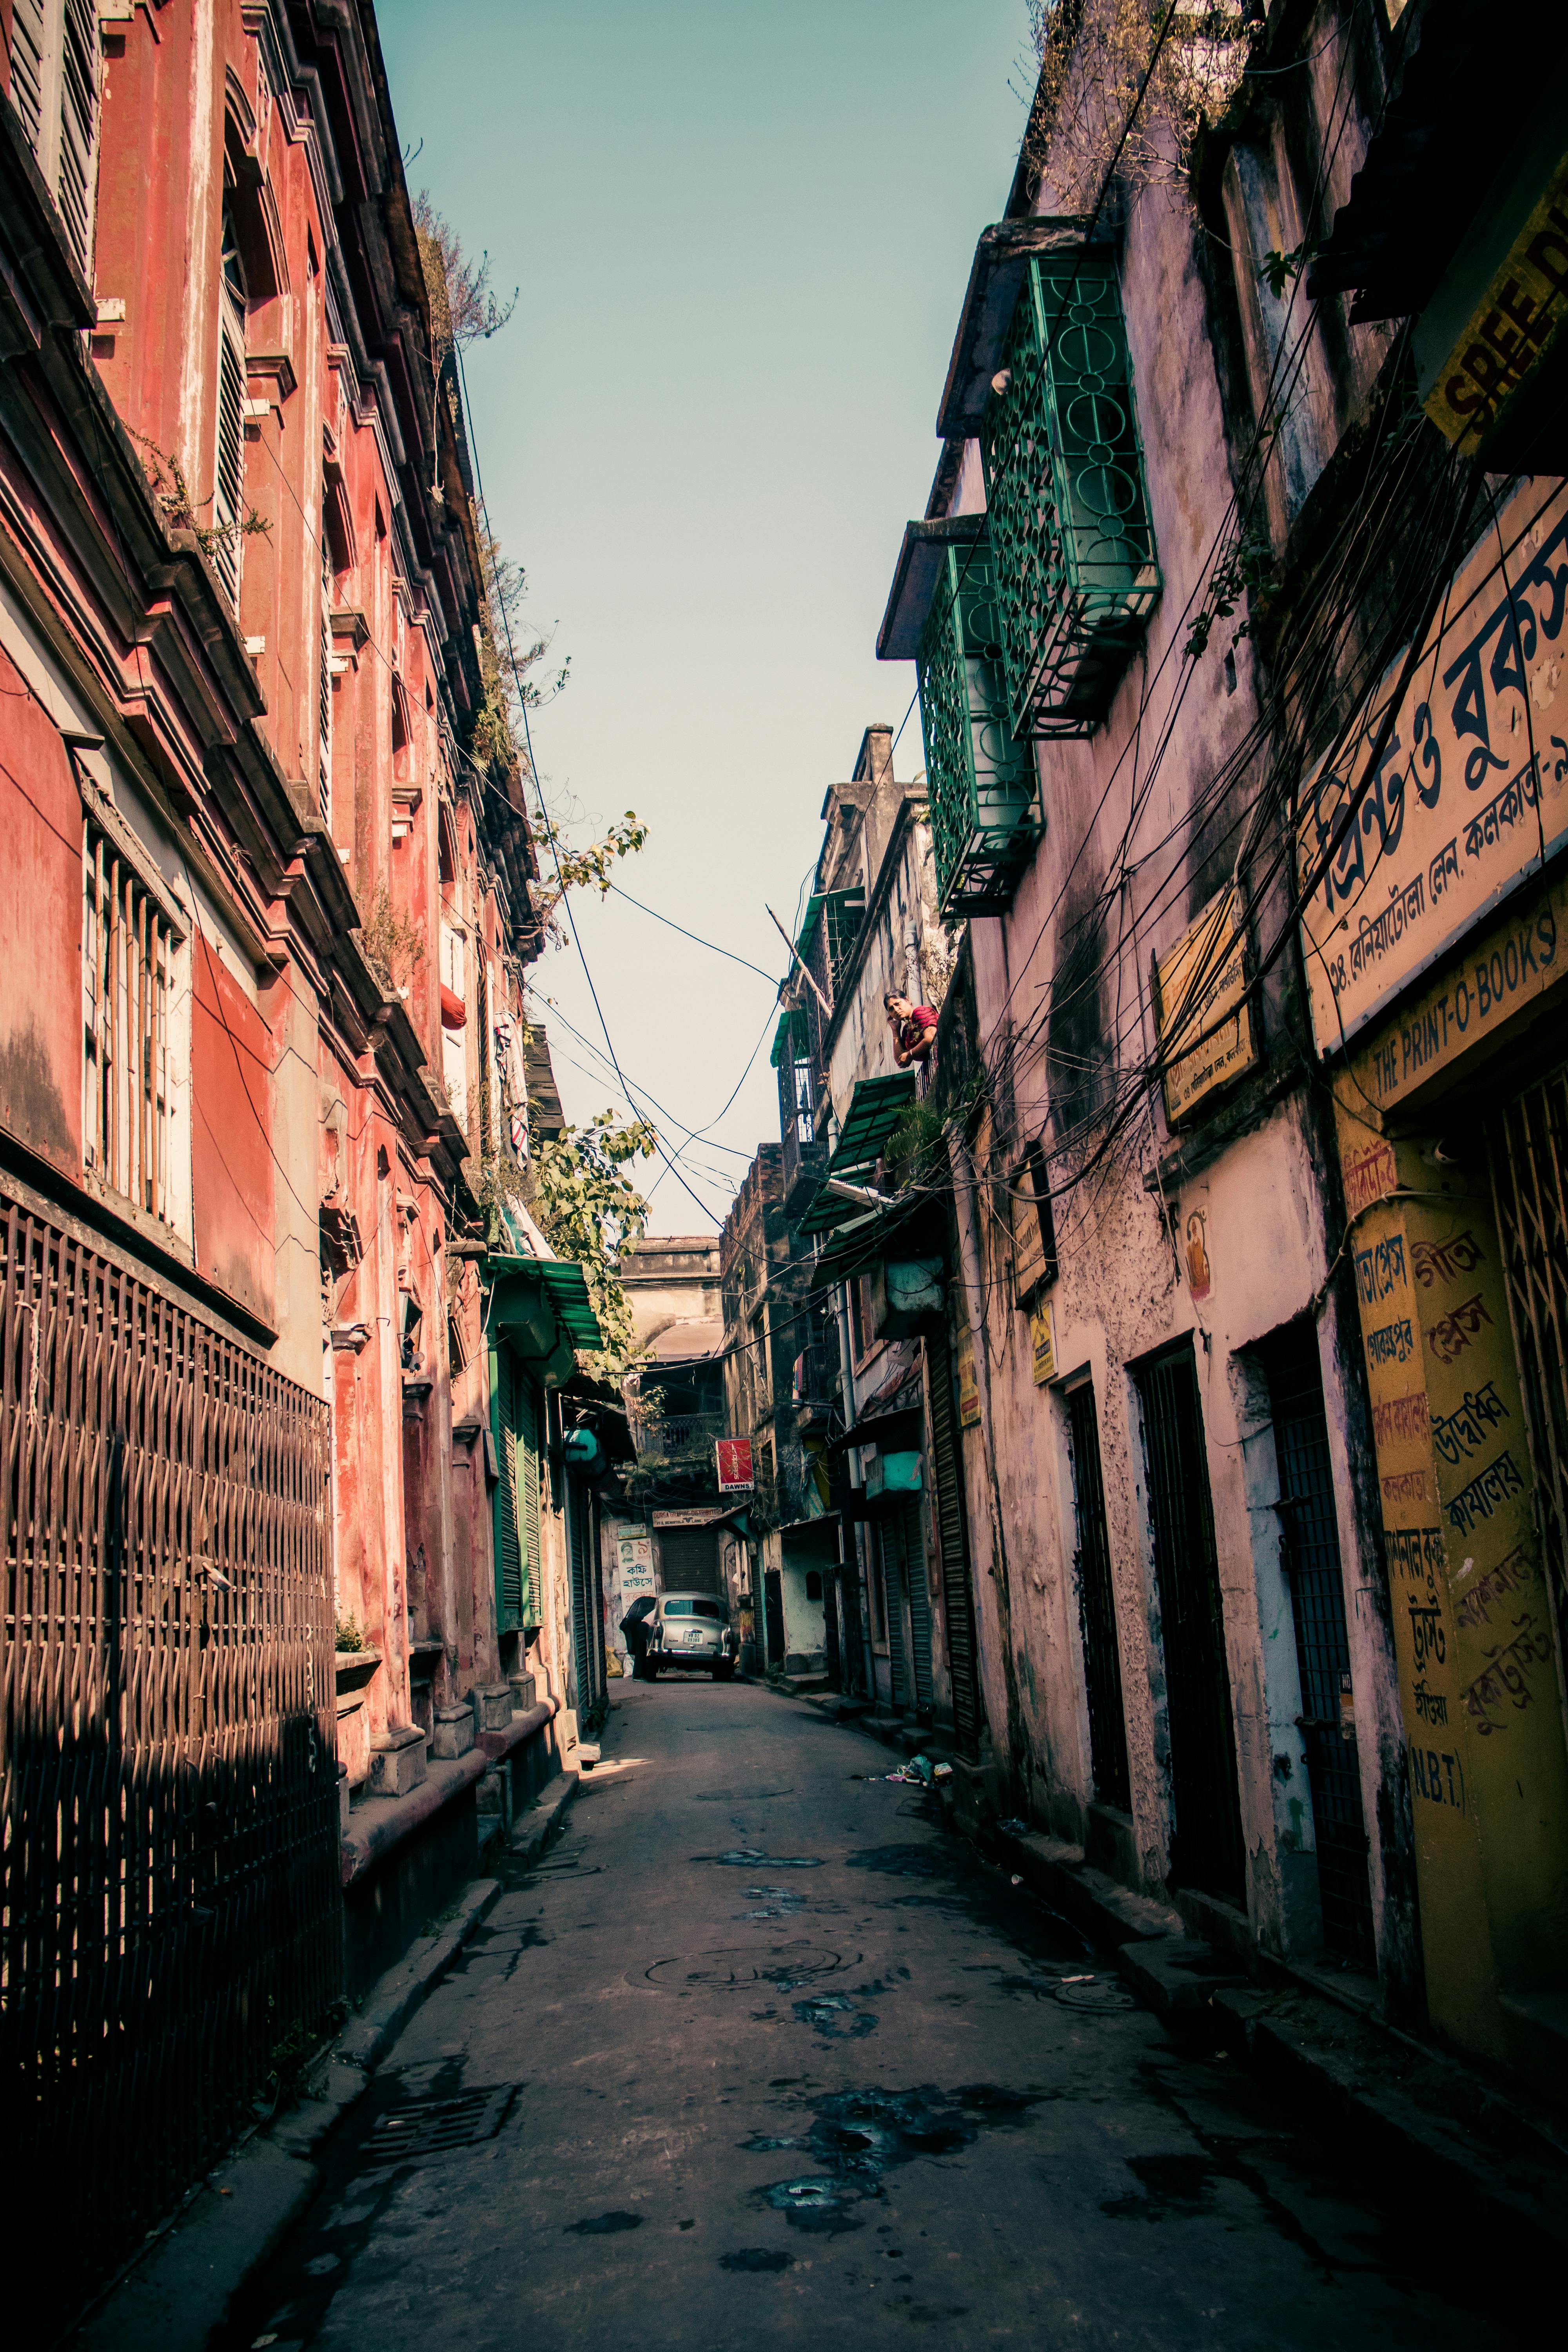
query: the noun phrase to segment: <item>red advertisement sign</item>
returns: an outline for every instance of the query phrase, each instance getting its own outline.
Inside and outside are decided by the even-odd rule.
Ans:
[[[752,1466],[752,1441],[748,1438],[731,1438],[716,1441],[719,1490],[721,1494],[752,1490],[754,1484]]]

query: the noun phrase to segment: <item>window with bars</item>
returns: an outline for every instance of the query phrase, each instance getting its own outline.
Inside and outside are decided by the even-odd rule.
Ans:
[[[176,1112],[171,1051],[171,1029],[182,934],[158,897],[107,835],[90,822],[86,828],[84,864],[84,1157],[87,1168],[100,1181],[163,1223],[176,1225],[182,1187],[176,1181],[173,1150]]]
[[[321,592],[319,671],[319,801],[321,822],[331,832],[331,823],[332,648],[331,618],[333,579],[326,500],[323,495],[320,530]]]
[[[246,393],[246,285],[233,215],[226,207],[223,221],[217,365],[216,435],[214,475],[212,561],[233,608],[238,610],[242,536],[243,441]]]
[[[95,0],[12,0],[11,99],[47,186],[57,205],[73,260],[89,286],[100,97],[98,15]]]

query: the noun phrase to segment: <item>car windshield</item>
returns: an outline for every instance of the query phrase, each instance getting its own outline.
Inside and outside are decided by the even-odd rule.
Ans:
[[[699,1617],[722,1622],[724,1616],[722,1607],[717,1601],[700,1598],[671,1598],[664,1602],[664,1613],[666,1617]]]

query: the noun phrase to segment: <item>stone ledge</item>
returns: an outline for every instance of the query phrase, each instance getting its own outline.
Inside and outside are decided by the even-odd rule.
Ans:
[[[362,2012],[345,2026],[335,2046],[335,2060],[367,2074],[374,2069],[410,2016],[469,1938],[500,1895],[500,1882],[492,1878],[472,1881],[452,1913],[430,1934],[416,1940],[401,1963],[380,1979]]]
[[[371,1798],[353,1809],[341,1848],[341,1882],[346,1892],[482,1778],[485,1772],[529,1738],[542,1730],[559,1710],[559,1702],[552,1697],[514,1717],[504,1730],[479,1732],[473,1748],[458,1759],[428,1762],[425,1780],[403,1798]]]

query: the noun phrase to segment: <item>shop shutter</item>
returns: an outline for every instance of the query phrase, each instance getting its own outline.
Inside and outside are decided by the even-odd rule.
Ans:
[[[597,1579],[592,1573],[591,1545],[592,1501],[580,1478],[568,1476],[566,1500],[570,1559],[573,1631],[577,1682],[577,1703],[580,1718],[586,1718],[598,1700],[595,1672],[595,1652],[592,1621],[595,1607]]]

